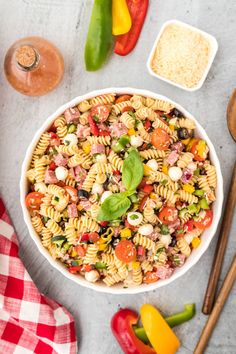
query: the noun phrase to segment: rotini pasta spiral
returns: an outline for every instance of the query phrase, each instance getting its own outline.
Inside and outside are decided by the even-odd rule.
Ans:
[[[139,108],[136,112],[136,116],[138,119],[145,120],[147,118],[151,121],[155,121],[157,119],[157,115],[153,109],[146,107],[143,107]]]
[[[191,249],[187,242],[184,238],[180,238],[177,242],[177,246],[181,253],[187,257],[189,257],[191,253]]]
[[[152,224],[155,224],[157,221],[157,217],[153,208],[147,207],[145,207],[143,213],[145,219]]]
[[[104,146],[110,145],[111,138],[109,137],[111,136],[88,136],[87,139],[91,145],[94,144],[101,144],[106,145]]]
[[[108,157],[108,159],[111,164],[114,168],[115,169],[121,171],[122,171],[122,169],[124,161],[113,151],[112,150]]]
[[[209,186],[215,189],[217,185],[216,171],[215,166],[208,164],[203,167],[205,168],[207,175],[207,179]]]
[[[147,160],[152,159],[162,158],[162,159],[166,157],[166,155],[165,151],[161,150],[153,149],[146,149],[148,150],[140,151],[140,155],[143,159]]]
[[[138,267],[134,269],[133,268],[133,272],[132,276],[133,282],[135,285],[139,285],[142,284],[142,279],[143,279],[141,266],[139,264],[139,267]]]
[[[198,198],[192,194],[187,192],[184,190],[179,190],[178,193],[178,198],[181,200],[186,202],[190,204],[196,203],[198,202]]]
[[[83,263],[84,262],[86,264],[95,264],[97,260],[97,255],[98,249],[97,245],[93,244],[89,244],[91,245],[88,245],[84,259]]]
[[[173,191],[166,187],[161,185],[157,186],[154,187],[155,192],[163,198],[167,199],[170,203],[175,204],[176,200],[176,197]]]
[[[115,104],[112,106],[112,113],[117,115],[121,113],[122,113],[123,109],[127,107],[130,107],[131,105],[131,103],[128,99],[127,101],[123,101]]]
[[[79,110],[79,111],[83,113],[89,111],[92,106],[91,105],[87,100],[83,100],[85,101],[80,102],[77,107]]]
[[[65,154],[69,156],[71,156],[79,153],[79,149],[77,145],[75,144],[71,144],[67,145],[60,145],[57,147],[56,148],[58,152]]]
[[[184,152],[186,153],[182,153],[177,163],[177,166],[183,169],[184,168],[193,160],[193,154],[188,152]]]
[[[123,279],[120,274],[116,273],[116,274],[109,275],[104,278],[103,281],[106,285],[110,287],[111,286],[117,283],[118,283],[123,280]]]
[[[39,216],[35,216],[31,218],[31,221],[34,228],[36,232],[40,233],[44,227],[44,225],[40,217]]]
[[[115,100],[116,94],[106,94],[102,95],[95,97],[90,100],[90,104],[93,106],[104,104],[106,105],[107,104],[113,103]]]
[[[51,206],[43,205],[41,205],[40,212],[41,215],[49,218],[55,221],[56,222],[60,222],[61,218],[61,217],[60,213]]]
[[[46,227],[50,230],[53,235],[61,235],[63,234],[63,230],[62,229],[54,220],[50,219],[49,219],[46,224]]]
[[[150,250],[154,250],[155,248],[155,242],[148,238],[138,233],[137,233],[134,238],[133,240],[134,244],[142,246],[147,249]]]
[[[164,112],[168,113],[175,107],[170,102],[159,99],[153,99],[149,97],[147,97],[145,102],[146,106],[152,108],[154,110],[164,111]]]
[[[135,124],[135,118],[128,113],[129,112],[125,112],[121,114],[120,121],[129,129],[134,128]]]
[[[34,154],[38,155],[42,155],[46,150],[49,144],[50,138],[49,132],[48,134],[47,132],[43,134],[42,135],[34,151]]]
[[[173,135],[173,130],[170,129],[169,126],[157,117],[153,123],[153,127],[156,128],[161,128],[166,131],[169,135]]]
[[[151,136],[145,129],[142,123],[140,122],[137,127],[139,133],[141,137],[145,142],[150,143],[151,141]]]
[[[57,135],[61,138],[65,137],[67,134],[67,126],[65,118],[61,116],[62,117],[58,117],[55,121],[54,124],[56,128]]]

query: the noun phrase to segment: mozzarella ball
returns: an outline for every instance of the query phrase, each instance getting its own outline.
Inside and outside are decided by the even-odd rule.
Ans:
[[[172,166],[174,167],[170,167],[168,173],[168,174],[172,181],[177,181],[181,178],[183,173],[180,167]]]
[[[64,138],[63,140],[65,144],[76,144],[78,143],[78,139],[76,135],[74,134],[67,134]]]
[[[153,171],[157,171],[158,167],[158,162],[154,159],[149,160],[146,164],[146,165],[152,169]]]
[[[139,147],[143,144],[143,139],[139,136],[132,135],[130,139],[130,142],[131,146],[138,148]]]
[[[161,235],[159,239],[160,242],[164,244],[167,249],[168,247],[171,243],[172,242],[172,238],[171,235],[167,234],[168,235]]]
[[[127,220],[130,225],[135,226],[139,225],[142,221],[143,219],[143,215],[141,213],[137,212],[129,212],[127,215]]]
[[[39,183],[35,183],[34,188],[36,192],[41,192],[39,193],[46,194],[47,192],[47,187],[44,182],[37,182]]]
[[[107,159],[105,154],[98,154],[96,157],[96,161],[102,163],[107,163]]]
[[[106,199],[113,194],[111,191],[106,191],[102,194],[101,198],[101,202],[102,204],[105,200]]]
[[[65,167],[61,166],[60,166],[56,168],[55,171],[56,178],[59,180],[64,180],[66,179],[68,175],[68,171]]]
[[[92,270],[88,272],[85,272],[85,279],[88,281],[93,283],[97,281],[100,277],[99,272],[96,270]]]
[[[140,226],[138,230],[138,232],[142,235],[146,236],[150,235],[153,231],[153,226],[150,224],[145,224],[141,226]]]
[[[102,184],[96,183],[94,183],[92,189],[92,193],[94,194],[98,193],[96,194],[102,194],[104,190]]]

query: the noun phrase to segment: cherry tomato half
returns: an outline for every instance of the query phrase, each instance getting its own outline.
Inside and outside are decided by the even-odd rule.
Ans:
[[[188,220],[184,225],[184,229],[185,229],[189,232],[193,230],[194,224],[194,220],[192,219]]]
[[[99,234],[96,232],[90,232],[89,234],[89,238],[90,242],[96,243],[100,238]]]
[[[37,192],[31,192],[26,196],[25,200],[27,209],[28,208],[34,210],[39,210],[40,208],[41,202],[42,204],[42,198],[45,196],[41,193]]]
[[[121,102],[130,100],[131,96],[129,95],[123,95],[119,96],[116,100],[115,103],[120,103]]]
[[[189,146],[190,152],[194,155],[193,159],[197,161],[201,162],[205,160],[207,156],[207,148],[206,144],[204,140],[196,139],[195,138],[191,140]]]
[[[154,271],[148,271],[144,277],[143,279],[144,283],[148,284],[156,282],[160,279],[159,278],[156,272]]]
[[[80,257],[84,257],[86,253],[86,252],[85,248],[81,245],[77,245],[75,248],[78,256]]]
[[[165,207],[160,211],[159,216],[160,222],[166,225],[173,224],[178,218],[178,212],[176,208],[172,207]]]
[[[213,219],[213,211],[211,210],[205,210],[204,213],[205,213],[203,218],[198,219],[200,220],[194,221],[194,226],[199,229],[203,230],[210,227],[211,224]]]
[[[77,202],[79,198],[78,197],[78,193],[77,189],[73,188],[75,187],[69,186],[65,186],[64,188],[69,195],[70,197],[70,201],[75,202]]]
[[[91,112],[91,117],[94,118],[94,116],[98,117],[100,123],[101,122],[105,122],[107,119],[110,113],[110,109],[105,105],[98,105],[92,108],[90,114]]]
[[[156,128],[153,132],[152,135],[151,142],[153,146],[160,150],[167,150],[170,144],[171,140],[170,141],[170,137],[168,134],[164,129],[160,128]]]
[[[117,245],[115,249],[115,253],[117,258],[121,261],[125,263],[128,263],[133,261],[136,257],[136,249],[134,245],[131,241],[127,240],[121,240]]]

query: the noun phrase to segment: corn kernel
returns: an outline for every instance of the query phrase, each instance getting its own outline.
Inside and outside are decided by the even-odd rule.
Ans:
[[[185,145],[188,145],[190,141],[190,138],[186,139],[180,141]]]
[[[140,262],[132,262],[132,268],[135,270],[139,269],[140,265]]]
[[[187,192],[192,194],[195,190],[195,189],[192,185],[188,184],[185,184],[183,187],[183,189]]]
[[[131,235],[131,230],[127,228],[125,228],[120,231],[120,236],[123,238],[130,238],[132,234]]]
[[[91,150],[91,144],[88,142],[84,142],[82,146],[83,151],[87,154],[89,154]]]
[[[191,243],[193,248],[196,248],[200,245],[201,241],[199,237],[195,237],[195,239],[194,237]]]
[[[143,166],[144,168],[144,176],[149,176],[153,170],[147,165],[144,164]]]
[[[73,257],[77,256],[77,253],[75,249],[73,249],[71,253],[71,257]]]
[[[135,130],[136,129],[132,128],[128,130],[128,135],[130,136],[135,135]]]
[[[168,168],[165,164],[162,168],[162,172],[166,174],[167,176],[168,174]]]
[[[175,130],[175,126],[171,124],[170,123],[169,128],[174,131]]]

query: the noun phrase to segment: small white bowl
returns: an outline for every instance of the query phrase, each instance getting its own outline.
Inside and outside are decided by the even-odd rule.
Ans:
[[[217,41],[215,37],[197,28],[178,20],[170,20],[165,22],[162,26],[158,35],[155,41],[147,61],[147,67],[150,74],[155,77],[170,84],[190,92],[195,91],[201,88],[206,78],[211,67],[216,54],[218,49],[218,45]],[[179,84],[175,82],[157,74],[152,70],[151,65],[152,60],[158,43],[162,34],[167,26],[171,25],[169,24],[176,24],[189,29],[200,34],[208,40],[210,44],[211,49],[209,59],[203,75],[201,79],[195,87],[189,88],[185,86]]]
[[[207,249],[216,231],[221,214],[223,199],[223,182],[220,165],[216,152],[213,145],[205,131],[192,115],[181,106],[173,101],[164,96],[152,92],[147,90],[136,89],[127,87],[129,88],[109,88],[101,90],[97,90],[75,98],[71,101],[61,106],[57,111],[47,118],[45,122],[35,135],[30,145],[27,150],[25,158],[22,167],[20,185],[20,192],[21,204],[23,211],[24,220],[29,230],[30,235],[36,244],[40,252],[49,262],[53,267],[60,271],[63,275],[72,280],[76,283],[85,287],[101,292],[113,294],[135,294],[156,289],[168,284],[172,282],[187,272],[196,263]],[[107,93],[128,94],[134,94],[169,101],[187,117],[193,119],[196,124],[196,135],[206,140],[210,151],[210,158],[212,162],[216,167],[217,179],[216,200],[213,205],[213,210],[214,214],[212,226],[204,232],[201,237],[202,242],[198,248],[193,250],[190,256],[181,268],[177,268],[169,279],[161,280],[155,283],[149,284],[143,284],[139,286],[125,288],[120,284],[108,288],[103,282],[95,283],[90,283],[81,276],[69,273],[68,271],[59,260],[54,260],[46,249],[42,244],[40,238],[34,229],[31,222],[30,216],[25,204],[25,197],[28,192],[29,185],[26,174],[30,164],[33,152],[42,134],[51,126],[52,122],[68,108],[77,105],[82,101],[90,99],[93,97]]]

